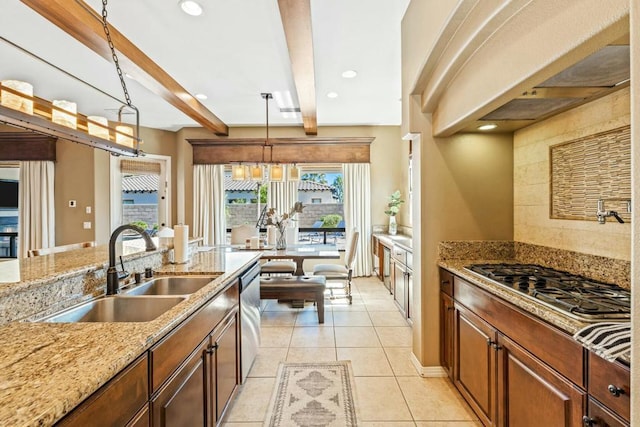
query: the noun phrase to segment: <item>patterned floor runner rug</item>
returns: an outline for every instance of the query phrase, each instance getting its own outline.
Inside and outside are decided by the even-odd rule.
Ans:
[[[278,370],[275,387],[265,421],[263,426],[274,427],[331,427],[358,426],[357,420],[354,383],[350,361],[339,361],[337,362],[309,363],[281,363]]]

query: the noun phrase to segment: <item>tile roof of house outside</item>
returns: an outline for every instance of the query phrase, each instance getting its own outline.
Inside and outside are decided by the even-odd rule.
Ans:
[[[153,192],[158,190],[158,176],[154,175],[131,175],[122,177],[122,188],[125,193],[140,192]],[[225,179],[225,191],[255,191],[258,182],[250,181],[236,181],[227,176]],[[299,191],[312,191],[333,190],[333,185],[319,183],[311,181],[299,181],[298,188]]]
[[[156,192],[158,189],[158,175],[130,175],[128,176],[122,176],[122,188],[123,192],[128,193],[133,193]]]
[[[252,191],[256,189],[257,182],[253,181],[238,181],[234,180],[230,177],[225,177],[225,191]],[[331,191],[334,187],[328,184],[323,184],[311,181],[299,181],[298,188],[299,191],[318,191],[327,190]]]

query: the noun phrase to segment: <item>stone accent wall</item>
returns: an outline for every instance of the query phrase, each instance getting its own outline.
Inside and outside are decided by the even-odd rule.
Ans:
[[[344,208],[343,204],[331,203],[327,204],[310,204],[304,205],[303,213],[298,215],[297,219],[299,227],[304,228],[312,227],[315,222],[320,220],[324,216],[328,214],[339,214],[344,218],[343,210]],[[258,212],[257,209],[257,204],[226,204],[227,224],[227,228],[231,228],[238,225],[247,224],[256,224]]]
[[[145,221],[148,225],[151,229],[155,223],[156,225],[158,221],[158,209],[157,205],[141,204],[137,205],[123,205],[123,224],[130,223],[134,221]]]

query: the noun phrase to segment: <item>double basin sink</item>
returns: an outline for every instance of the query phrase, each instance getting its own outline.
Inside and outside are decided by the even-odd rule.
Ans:
[[[124,289],[122,294],[115,296],[106,296],[86,302],[43,319],[43,321],[50,322],[146,322],[155,319],[205,286],[215,279],[215,277],[178,276],[180,277],[160,277],[152,279],[129,289]]]

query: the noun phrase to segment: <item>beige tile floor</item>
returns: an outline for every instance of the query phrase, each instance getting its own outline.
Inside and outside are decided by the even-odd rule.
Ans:
[[[399,312],[388,292],[377,278],[356,278],[352,290],[353,304],[349,305],[345,299],[326,300],[324,325],[318,325],[315,307],[308,302],[304,309],[293,309],[276,301],[263,301],[261,348],[247,380],[239,389],[227,412],[223,426],[232,427],[245,427],[262,426],[274,387],[277,368],[281,360],[294,362],[350,360],[354,372],[356,395],[361,425],[365,427],[383,426],[388,427],[479,427],[480,423],[448,379],[420,377],[411,362],[411,329]]]

